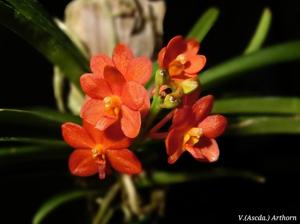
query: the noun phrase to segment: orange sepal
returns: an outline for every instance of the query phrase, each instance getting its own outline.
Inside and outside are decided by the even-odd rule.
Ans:
[[[142,167],[140,162],[136,156],[130,150],[126,149],[116,149],[112,150],[106,150],[106,154],[111,165],[114,169],[121,173],[130,174],[138,174],[142,172]]]
[[[211,111],[212,110],[214,97],[212,95],[208,95],[201,98],[197,101],[196,102],[192,107],[193,112],[195,115],[196,119],[196,123],[197,123],[201,122],[204,118],[208,116],[208,115]]]
[[[184,40],[182,36],[174,36],[169,42],[166,48],[166,54],[165,52],[163,63],[164,67],[167,67],[179,54],[183,53],[187,49],[187,45],[185,40]]]
[[[104,105],[102,100],[92,99],[93,98],[88,98],[83,105],[81,109],[80,114],[81,118],[90,123],[91,124],[96,125],[96,124],[100,118],[101,117],[104,115]]]
[[[193,114],[190,106],[185,106],[175,109],[174,115],[173,117],[172,124],[171,128],[180,126],[181,127],[190,126],[194,124],[195,123],[194,114]]]
[[[117,68],[122,74],[126,74],[128,68],[129,62],[133,59],[133,55],[132,51],[125,45],[123,44],[119,44],[115,47],[112,58],[114,63]]]
[[[199,43],[196,39],[192,38],[190,39],[188,39],[187,42],[187,52],[189,52],[189,54],[194,54],[195,56],[198,52],[200,48],[200,44]]]
[[[129,63],[126,73],[123,73],[127,81],[136,81],[137,83],[144,84],[149,80],[152,72],[152,64],[150,60],[148,58],[144,57],[136,57],[138,58],[133,58]]]
[[[163,65],[163,61],[166,51],[166,47],[165,47],[161,49],[158,55],[158,63],[160,68],[165,68],[164,63]]]
[[[148,94],[145,88],[140,84],[136,82],[130,81],[128,82],[127,82],[123,89],[122,98],[122,102],[129,107],[134,110],[139,110],[143,105],[145,101],[145,97],[146,99],[148,96]]]
[[[91,150],[87,150],[77,149],[70,155],[69,160],[69,167],[70,171],[73,175],[80,176],[90,176],[96,174],[98,171],[98,166],[93,157],[92,154]]]
[[[107,56],[103,54],[99,55],[93,55],[90,61],[90,66],[93,73],[97,78],[103,78],[104,67],[105,68],[107,66],[113,66],[113,63],[111,59]]]
[[[74,123],[69,122],[62,124],[62,134],[64,139],[68,144],[74,148],[90,148],[94,146],[95,144],[95,142],[91,138],[85,129],[83,128],[79,125]]]
[[[116,68],[110,66],[106,66],[104,70],[104,78],[107,82],[111,88],[114,95],[121,95],[123,88],[126,83],[126,81],[123,76]]]
[[[185,131],[181,129],[177,128],[174,128],[170,130],[165,140],[165,143],[167,155],[171,156],[172,155],[176,153],[178,151],[182,151],[183,138]]]
[[[80,77],[80,83],[83,90],[87,95],[93,98],[100,99],[112,94],[111,88],[110,87],[106,81],[107,80],[97,78],[92,74],[85,74]]]
[[[104,131],[104,137],[102,141],[103,142],[103,146],[108,149],[113,149],[128,148],[130,145],[132,140],[124,135],[123,131],[121,129],[120,122],[116,122]]]

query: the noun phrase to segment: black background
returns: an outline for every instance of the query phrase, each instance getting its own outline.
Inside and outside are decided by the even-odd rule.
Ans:
[[[253,214],[297,215],[300,220],[299,173],[300,168],[299,149],[299,136],[283,136],[232,137],[223,137],[219,140],[221,151],[220,161],[215,165],[207,165],[199,164],[186,155],[171,169],[191,168],[199,166],[207,167],[222,166],[238,169],[248,169],[265,175],[267,179],[266,184],[260,184],[237,178],[226,178],[201,182],[194,184],[174,186],[168,190],[166,217],[161,223],[180,223],[184,221],[188,223],[210,223],[237,222],[239,214]],[[169,39],[178,34],[186,34],[201,13],[211,6],[218,6],[221,11],[219,20],[201,45],[202,53],[208,57],[208,67],[240,54],[246,45],[253,32],[264,7],[269,5],[273,14],[272,26],[265,45],[268,46],[287,41],[300,39],[300,6],[299,1],[278,1],[246,0],[240,1],[210,0],[192,0],[180,1],[170,0],[166,2],[168,8],[164,24],[165,36],[163,42],[167,43]],[[1,57],[0,108],[24,108],[38,106],[56,107],[52,92],[52,65],[45,60],[37,51],[13,33],[0,26],[0,53]],[[27,164],[11,161],[8,166],[0,165],[1,170],[0,193],[0,223],[29,223],[34,212],[47,197],[66,190],[73,180],[68,173],[66,161],[56,162],[38,162]],[[238,79],[234,82],[213,90],[212,94],[219,96],[230,95],[275,95],[296,96],[300,95],[299,80],[299,63],[288,63],[267,68],[261,69],[253,75]],[[84,223],[85,211],[81,214],[76,211],[85,209],[83,205],[70,205],[70,207],[61,209],[45,223]],[[51,1],[41,0],[42,3],[51,15],[62,18],[64,7],[68,1]]]

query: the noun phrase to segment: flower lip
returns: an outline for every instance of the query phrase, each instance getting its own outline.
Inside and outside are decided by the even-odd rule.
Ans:
[[[98,157],[101,156],[104,161],[105,157],[104,159],[105,155],[105,150],[103,145],[102,144],[98,144],[93,148],[92,149],[92,154],[94,159],[100,158]]]
[[[200,139],[203,134],[203,132],[202,128],[201,128],[194,127],[190,129],[184,134],[183,143],[183,148],[185,148],[185,145],[193,146],[198,143]]]
[[[103,99],[104,107],[104,109],[107,115],[112,115],[110,116],[118,117],[118,116],[120,112],[122,103],[120,97],[115,95],[111,95],[113,96],[108,96]]]

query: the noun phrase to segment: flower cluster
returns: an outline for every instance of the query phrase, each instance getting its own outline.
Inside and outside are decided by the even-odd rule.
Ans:
[[[104,179],[106,175],[112,168],[120,173],[135,174],[142,172],[141,163],[130,148],[131,144],[137,140],[142,142],[148,138],[159,139],[164,139],[169,163],[174,164],[184,151],[188,151],[196,160],[211,162],[216,161],[219,156],[219,150],[215,139],[224,132],[227,125],[226,118],[221,115],[210,115],[213,104],[213,96],[209,95],[198,99],[200,92],[200,84],[197,75],[207,62],[205,56],[198,54],[200,44],[195,40],[186,40],[180,36],[176,36],[158,53],[158,60],[159,68],[156,72],[154,89],[151,95],[144,86],[150,79],[152,71],[152,62],[146,57],[134,57],[130,49],[122,44],[118,44],[115,48],[111,59],[104,54],[91,57],[91,73],[82,75],[80,81],[82,89],[86,95],[86,99],[80,113],[83,122],[82,126],[68,122],[62,125],[62,134],[64,139],[71,147],[75,148],[69,159],[69,167],[72,174],[79,176],[89,176],[98,173],[100,179]],[[155,125],[153,123],[160,111],[165,108],[172,109],[164,118]],[[172,123],[166,132],[159,132],[162,127],[172,118]]]

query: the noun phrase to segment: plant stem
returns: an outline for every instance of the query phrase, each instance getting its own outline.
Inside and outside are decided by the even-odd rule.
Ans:
[[[153,122],[161,110],[161,105],[160,107],[161,102],[161,98],[156,94],[153,96],[153,100],[151,105],[150,110],[148,117],[146,121],[145,128],[145,132],[147,132],[150,128],[151,127]]]
[[[109,207],[113,200],[116,196],[119,191],[121,186],[119,182],[118,182],[114,184],[110,190],[103,199],[102,203],[101,204],[99,207],[99,209],[94,218],[92,222],[92,224],[103,224],[105,220],[104,221],[105,215],[105,214],[109,209]]]
[[[140,206],[138,193],[137,192],[132,179],[131,176],[127,175],[121,175],[122,183],[126,192],[128,201],[128,204],[131,210],[134,214],[139,215],[141,211]]]

